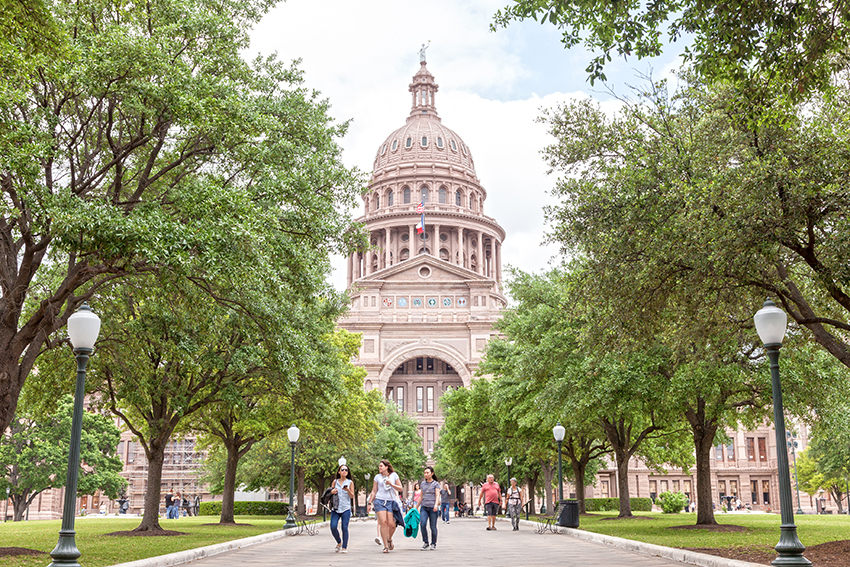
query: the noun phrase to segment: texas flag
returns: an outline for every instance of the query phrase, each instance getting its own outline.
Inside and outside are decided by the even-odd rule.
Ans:
[[[424,202],[421,202],[417,205],[416,212],[421,214],[420,222],[416,224],[417,233],[421,235],[424,231]]]

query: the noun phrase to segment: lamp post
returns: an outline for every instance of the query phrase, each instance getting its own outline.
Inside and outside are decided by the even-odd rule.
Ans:
[[[57,545],[50,554],[53,559],[49,567],[60,566],[79,567],[77,559],[82,555],[76,546],[74,525],[76,509],[76,498],[80,460],[80,452],[86,367],[99,333],[101,323],[99,317],[92,311],[87,303],[83,303],[77,311],[69,317],[67,327],[70,340],[77,363],[77,372],[67,475],[63,509],[63,517]]]
[[[558,472],[559,494],[559,506],[564,499],[563,494],[562,458],[562,444],[565,434],[565,429],[559,422],[552,430],[554,437],[558,444]]]
[[[285,529],[297,527],[296,519],[293,513],[294,503],[294,473],[295,447],[300,435],[300,431],[298,427],[294,425],[287,430],[287,434],[291,445],[291,464],[290,479],[289,502],[289,507],[287,519],[283,527]]]
[[[754,316],[754,323],[758,334],[763,343],[770,362],[770,369],[774,410],[774,420],[776,439],[781,518],[781,531],[779,543],[775,546],[778,556],[771,564],[778,566],[812,566],[811,562],[802,555],[805,549],[798,537],[793,518],[792,501],[784,419],[779,371],[779,352],[786,332],[787,314],[777,307],[769,298]]]
[[[510,457],[504,460],[507,469],[508,481],[510,482],[511,475],[510,468],[512,464],[512,457]]]
[[[797,496],[798,507],[796,513],[801,516],[803,513],[800,502],[800,494],[797,474],[796,457],[796,449],[798,446],[795,436],[792,432],[789,431],[785,433],[788,440],[788,446],[791,450],[794,468],[794,477]]]

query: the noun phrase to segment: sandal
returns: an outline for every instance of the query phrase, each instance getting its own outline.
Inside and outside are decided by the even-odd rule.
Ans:
[[[383,548],[383,553],[389,553],[389,549],[386,547]]]
[[[391,551],[392,550],[394,549],[394,545],[392,540],[389,540],[388,543],[388,547]]]

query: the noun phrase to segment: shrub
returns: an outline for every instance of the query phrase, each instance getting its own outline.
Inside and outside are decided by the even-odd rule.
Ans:
[[[602,511],[617,511],[619,508],[619,498],[587,498],[585,501],[585,507],[587,512]],[[630,498],[630,504],[633,511],[651,511],[652,503],[651,499],[647,498]]]
[[[288,503],[275,501],[236,501],[234,504],[234,515],[288,515]],[[220,516],[223,504],[219,501],[211,501],[209,502],[201,502],[199,510],[199,515],[210,516]]]
[[[679,492],[665,492],[658,495],[656,502],[662,509],[663,513],[668,514],[679,513],[683,511],[684,507],[688,500],[686,496]]]

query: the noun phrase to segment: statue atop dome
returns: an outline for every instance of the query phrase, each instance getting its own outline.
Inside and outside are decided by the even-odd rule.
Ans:
[[[421,49],[419,50],[419,54],[420,62],[423,63],[426,61],[426,50],[430,45],[430,40],[428,40],[428,44],[427,45],[423,43]]]

